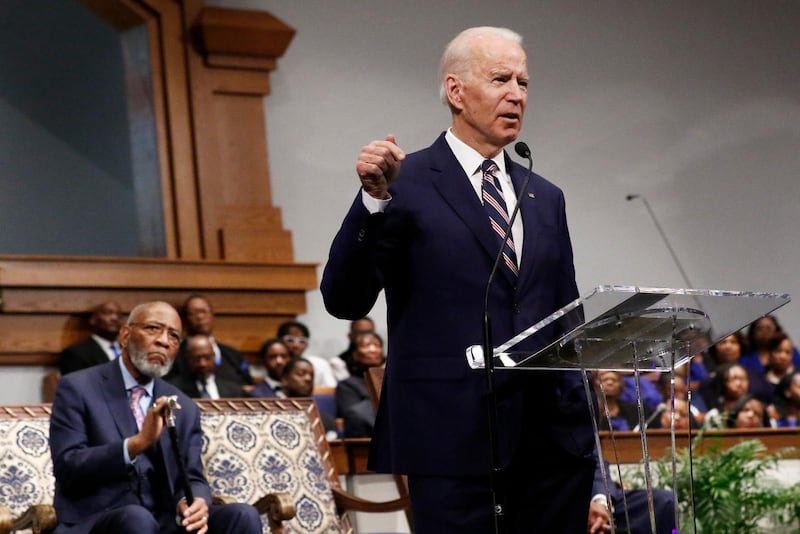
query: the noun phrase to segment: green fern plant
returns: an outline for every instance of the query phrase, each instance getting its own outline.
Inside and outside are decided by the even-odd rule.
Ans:
[[[767,449],[759,439],[742,441],[726,450],[721,449],[719,443],[712,442],[703,454],[693,456],[694,504],[692,509],[689,452],[686,448],[677,451],[677,486],[682,532],[694,532],[695,514],[698,533],[706,534],[800,532],[800,483],[786,487],[769,475],[769,471],[776,468],[779,460],[793,449],[783,449],[774,453],[766,454]],[[651,464],[654,487],[672,487],[672,465],[670,460],[654,460]],[[633,474],[632,482],[639,487],[643,487],[643,473]],[[703,437],[702,433],[695,438],[695,448]]]

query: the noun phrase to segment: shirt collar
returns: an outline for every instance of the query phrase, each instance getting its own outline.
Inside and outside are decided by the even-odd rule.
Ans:
[[[470,177],[480,170],[482,162],[486,159],[474,149],[456,137],[450,127],[445,134],[445,139],[456,158],[467,176]],[[504,151],[491,158],[497,166],[502,176],[507,176]]]
[[[145,384],[140,384],[131,374],[125,366],[122,357],[117,359],[121,370],[122,376],[126,391],[130,391],[132,387],[139,386],[144,387],[150,397],[153,398],[154,386],[154,380],[151,380]]]

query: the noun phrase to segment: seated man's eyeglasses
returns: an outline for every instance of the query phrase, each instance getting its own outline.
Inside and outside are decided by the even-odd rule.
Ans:
[[[174,329],[169,328],[167,325],[159,323],[131,323],[131,326],[135,326],[140,328],[147,334],[154,337],[160,336],[163,332],[167,331],[168,342],[170,346],[175,347],[179,346],[182,340],[180,332]]]

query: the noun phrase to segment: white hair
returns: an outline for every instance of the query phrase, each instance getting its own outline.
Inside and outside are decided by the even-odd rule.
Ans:
[[[507,28],[484,26],[468,28],[457,35],[446,47],[443,53],[440,64],[440,98],[443,104],[449,105],[445,80],[448,74],[456,73],[463,77],[469,76],[470,70],[470,64],[473,41],[475,37],[487,35],[503,38],[522,46],[522,36],[514,31]]]

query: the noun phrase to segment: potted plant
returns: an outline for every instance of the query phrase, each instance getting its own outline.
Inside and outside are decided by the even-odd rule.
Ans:
[[[705,453],[694,456],[689,462],[689,450],[685,448],[677,451],[677,486],[682,532],[696,532],[706,534],[800,532],[800,482],[790,486],[781,483],[769,474],[777,467],[778,461],[792,449],[785,449],[769,454],[763,443],[756,439],[741,442],[725,450],[716,443],[707,444]],[[653,487],[672,487],[673,479],[671,459],[651,461]],[[634,486],[643,487],[643,473],[639,472],[630,477]],[[704,437],[701,432],[695,439],[694,447]],[[691,497],[693,491],[694,497],[693,503]]]

